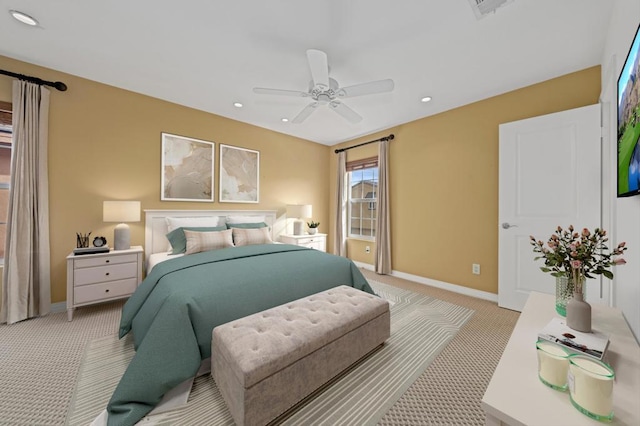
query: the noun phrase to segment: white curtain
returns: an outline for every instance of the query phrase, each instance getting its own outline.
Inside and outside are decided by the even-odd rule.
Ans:
[[[347,214],[346,210],[347,206],[346,201],[346,155],[345,151],[338,152],[337,178],[336,195],[336,206],[335,217],[336,229],[333,241],[334,243],[333,253],[337,255],[345,257],[347,256],[346,244],[346,220]]]
[[[376,230],[376,244],[375,271],[379,274],[390,274],[392,270],[391,267],[391,250],[390,227],[389,180],[389,167],[388,163],[389,157],[389,140],[384,140],[379,143],[378,166],[379,174],[377,202],[376,213],[377,213]]]
[[[10,324],[32,317],[44,315],[50,313],[50,256],[49,233],[47,150],[48,134],[49,90],[38,85],[22,81],[13,81],[13,131],[11,185],[9,198],[8,221],[5,250],[5,261],[3,274],[2,305],[0,311],[0,321]]]

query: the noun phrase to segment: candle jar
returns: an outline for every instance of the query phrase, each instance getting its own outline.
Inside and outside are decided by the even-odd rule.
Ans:
[[[538,375],[541,382],[546,385],[556,390],[565,391],[567,388],[567,375],[569,367],[569,352],[565,349],[553,343],[543,340],[538,340],[536,343],[538,363]]]
[[[572,355],[568,358],[570,363],[568,377],[568,382],[570,394],[570,399],[574,407],[584,414],[599,421],[611,421],[613,418],[613,384],[615,376],[613,369],[603,362],[594,359],[583,355]]]

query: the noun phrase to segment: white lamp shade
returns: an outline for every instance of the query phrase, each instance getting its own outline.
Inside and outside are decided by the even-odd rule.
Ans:
[[[308,204],[302,205],[297,204],[295,205],[287,205],[287,218],[301,219],[312,218],[312,206]],[[304,222],[300,220],[295,220],[293,223],[293,235],[302,235],[303,233]]]
[[[297,205],[287,205],[287,217],[292,218],[312,218],[312,205],[307,204],[301,205],[295,204]]]
[[[121,223],[128,222],[140,222],[140,201],[103,201],[103,222],[117,222]]]

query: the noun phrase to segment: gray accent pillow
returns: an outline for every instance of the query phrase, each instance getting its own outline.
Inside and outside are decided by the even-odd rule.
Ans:
[[[185,254],[190,254],[230,247],[234,246],[232,233],[236,231],[232,229],[224,229],[226,230],[211,232],[199,232],[186,230],[184,231],[186,238],[186,250]]]
[[[222,231],[227,229],[226,226],[216,226],[214,227],[179,227],[166,234],[167,239],[171,245],[172,249],[171,255],[186,253],[186,246],[187,242],[184,230],[200,232],[205,232]]]

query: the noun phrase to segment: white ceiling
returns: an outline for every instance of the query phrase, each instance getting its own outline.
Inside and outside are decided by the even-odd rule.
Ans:
[[[323,144],[331,145],[401,124],[600,63],[613,0],[515,0],[482,19],[477,20],[468,0],[226,0],[139,0],[135,1],[113,0],[0,0],[0,54],[284,133]],[[342,87],[391,77],[395,82],[394,92],[347,99],[343,102],[365,118],[353,125],[326,107],[317,109],[303,124],[282,123],[282,117],[294,118],[309,99],[253,94],[253,86],[306,91],[311,78],[305,52],[312,47],[328,53],[330,74]],[[7,11],[14,8],[37,18],[41,28],[31,28],[14,20]],[[429,104],[419,102],[426,94],[434,98]],[[244,108],[234,108],[233,102],[243,102]]]

